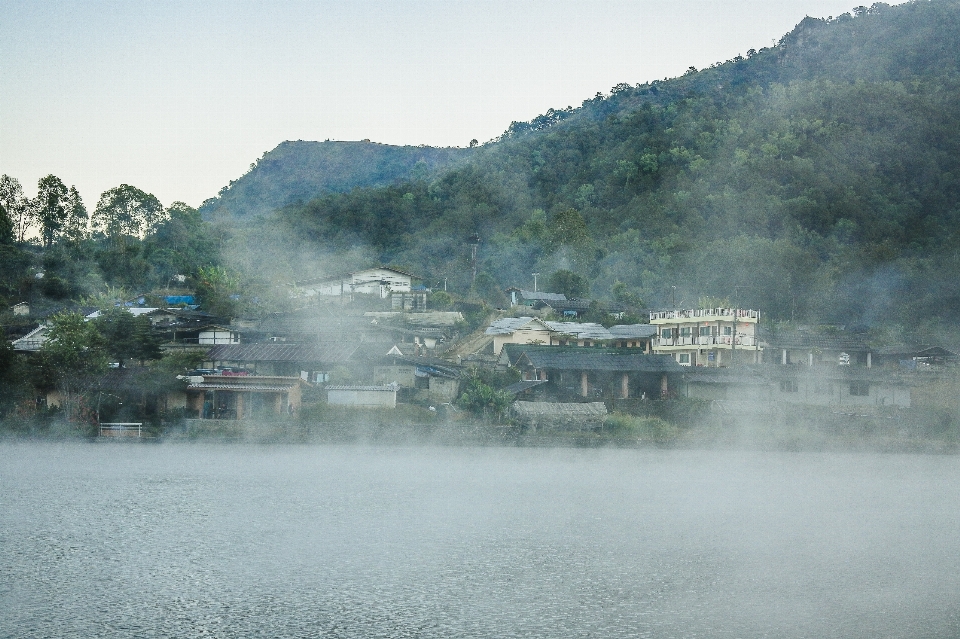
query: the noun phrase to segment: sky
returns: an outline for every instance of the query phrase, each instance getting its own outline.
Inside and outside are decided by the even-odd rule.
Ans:
[[[156,195],[165,206],[178,199],[196,207],[248,170],[250,164],[285,140],[370,140],[397,145],[467,146],[472,138],[484,142],[501,134],[511,122],[529,120],[551,108],[573,107],[621,82],[635,84],[680,75],[690,66],[701,68],[774,43],[806,16],[837,16],[862,3],[847,0],[439,0],[267,1],[245,0],[3,0],[0,27],[0,173],[15,176],[32,196],[39,178],[51,173],[77,188],[91,211],[104,190],[126,183]]]

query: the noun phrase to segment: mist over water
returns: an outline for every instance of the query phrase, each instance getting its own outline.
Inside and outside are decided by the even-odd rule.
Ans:
[[[960,635],[960,459],[944,456],[685,451],[299,446],[0,443],[0,637],[73,637],[493,637],[546,636],[567,637],[954,637]]]

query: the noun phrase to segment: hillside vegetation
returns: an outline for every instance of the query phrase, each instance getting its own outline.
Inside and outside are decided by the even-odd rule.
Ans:
[[[25,300],[38,310],[105,295],[114,298],[159,290],[195,290],[218,315],[269,313],[291,303],[283,284],[379,263],[421,274],[429,287],[445,287],[453,297],[502,305],[505,286],[562,281],[575,283],[580,295],[617,301],[633,308],[697,304],[701,298],[760,309],[769,320],[927,329],[955,325],[960,314],[960,62],[960,0],[917,0],[893,7],[878,4],[826,19],[805,18],[777,44],[673,79],[615,87],[572,108],[553,109],[529,122],[513,122],[499,138],[474,148],[395,147],[367,142],[284,142],[197,211],[179,202],[165,206],[132,185],[121,185],[88,202],[53,174],[40,179],[38,198],[26,198],[16,178],[0,175],[0,299],[7,307]],[[478,239],[476,277],[471,254]]]
[[[283,207],[268,224],[283,248],[337,255],[362,253],[367,259],[402,265],[437,281],[446,277],[454,290],[469,290],[472,277],[468,236],[479,235],[478,272],[472,293],[494,303],[505,285],[532,285],[531,273],[569,269],[588,279],[594,297],[631,293],[653,306],[676,300],[690,305],[705,295],[759,308],[772,318],[845,323],[868,323],[954,320],[960,311],[960,226],[960,4],[955,0],[923,0],[893,7],[878,4],[830,19],[806,18],[776,45],[673,79],[634,86],[623,84],[574,108],[552,110],[528,123],[513,123],[500,138],[480,147],[467,161],[446,171],[376,188],[358,188]]]
[[[470,154],[470,149],[403,146],[394,146],[369,142],[309,141],[289,141],[282,143],[251,165],[249,172],[224,187],[217,197],[207,200],[199,209],[203,217],[232,216],[240,218],[269,212],[292,203],[304,202],[330,192],[345,192],[358,187],[384,186],[402,179],[422,179]]]

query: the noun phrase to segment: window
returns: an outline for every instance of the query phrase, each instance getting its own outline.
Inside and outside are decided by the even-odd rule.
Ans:
[[[850,383],[850,389],[849,394],[852,396],[869,396],[869,383],[861,381],[855,381]]]
[[[782,380],[780,383],[780,388],[781,392],[786,393],[796,393],[799,391],[798,382],[794,380]]]
[[[682,353],[678,355],[678,363],[681,365],[690,365],[691,357],[690,359],[690,354],[686,353]]]
[[[699,328],[699,335],[702,337],[709,337],[710,335],[710,330],[711,330],[709,326],[704,326]]]
[[[731,336],[732,334],[732,327],[727,326],[729,327],[723,327],[723,335],[726,336]]]
[[[672,329],[666,328],[668,329],[662,329],[661,334],[661,338],[666,339],[671,339],[672,337]]]
[[[689,327],[683,327],[679,329],[679,333],[681,337],[690,337],[691,335],[691,328]]]

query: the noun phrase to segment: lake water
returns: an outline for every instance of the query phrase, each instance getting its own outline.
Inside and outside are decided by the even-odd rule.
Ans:
[[[1,443],[0,448],[0,637],[960,637],[960,458],[948,456],[491,448],[305,446]]]

